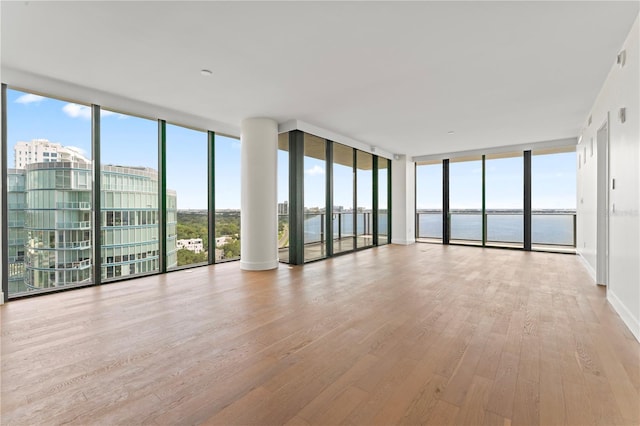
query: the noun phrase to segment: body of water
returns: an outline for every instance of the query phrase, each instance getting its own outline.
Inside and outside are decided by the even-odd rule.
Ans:
[[[573,214],[534,214],[532,216],[532,243],[570,246],[574,244]],[[523,243],[524,224],[522,214],[497,214],[487,213],[487,241],[492,242],[517,243]],[[459,240],[482,241],[482,217],[480,213],[451,213],[451,240]],[[442,213],[419,213],[418,238],[442,238]],[[305,214],[304,233],[304,243],[320,242],[325,232],[325,214]],[[340,225],[342,238],[354,234],[354,213],[335,213],[333,219],[334,239],[339,237],[338,229]],[[373,225],[371,213],[357,213],[357,235],[372,234]],[[379,217],[379,228],[381,233],[386,233],[387,227],[387,215],[382,213]]]
[[[316,242],[321,241],[322,236],[325,232],[325,214],[305,214],[304,233],[304,239],[305,243]],[[333,216],[333,229],[334,239],[341,237],[354,235],[354,213],[335,213]],[[357,213],[357,224],[356,229],[358,235],[372,235],[373,225],[372,213],[366,213]],[[379,214],[379,229],[381,233],[386,233],[387,229],[387,214]]]
[[[573,214],[534,214],[532,216],[532,244],[573,245]],[[487,216],[487,241],[522,243],[524,230],[522,214],[489,214]],[[451,213],[451,240],[482,240],[482,217],[481,213],[473,214],[461,214]],[[442,238],[442,213],[419,213],[419,238]]]

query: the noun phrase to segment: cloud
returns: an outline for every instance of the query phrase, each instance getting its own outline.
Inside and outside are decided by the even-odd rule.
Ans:
[[[64,147],[79,154],[86,158],[88,158],[87,156],[87,152],[83,149],[79,147],[71,146],[66,146]]]
[[[38,103],[45,99],[44,97],[38,95],[32,94],[25,94],[15,99],[15,103],[23,104]]]
[[[76,118],[89,119],[91,118],[91,110],[88,106],[80,105],[72,103],[67,103],[62,109],[65,114],[72,118]]]
[[[79,118],[89,120],[91,117],[91,108],[87,106],[73,103],[67,103],[62,109],[65,114],[72,118]],[[117,116],[118,118],[122,118],[126,117],[120,114],[105,110],[101,110],[101,117],[113,116]]]
[[[325,170],[321,167],[318,165],[314,165],[312,168],[305,170],[305,174],[309,175],[310,176],[323,175],[325,174]]]

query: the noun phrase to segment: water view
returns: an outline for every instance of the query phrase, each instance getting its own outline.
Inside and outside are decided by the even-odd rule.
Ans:
[[[574,246],[574,222],[575,212],[565,211],[532,212],[532,244],[561,245]],[[503,211],[487,211],[487,241],[494,242],[523,243],[523,214]],[[482,241],[482,216],[480,211],[451,212],[451,240],[459,240]],[[442,212],[432,211],[418,211],[417,234],[418,238],[442,238]]]

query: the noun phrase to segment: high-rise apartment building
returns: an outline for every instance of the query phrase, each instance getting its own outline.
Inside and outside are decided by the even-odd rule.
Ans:
[[[35,163],[58,162],[90,163],[90,160],[86,158],[80,149],[51,142],[46,139],[34,139],[29,142],[21,141],[17,142],[14,147],[14,167],[18,169],[25,168],[27,165]]]
[[[16,146],[16,163],[22,166],[8,171],[9,210],[9,249],[10,293],[16,294],[30,290],[84,284],[92,281],[93,250],[91,234],[92,224],[92,164],[78,151],[39,139],[29,143],[19,142]],[[102,190],[101,195],[101,234],[102,278],[106,279],[155,271],[159,266],[159,225],[158,175],[156,170],[148,168],[107,165],[101,167]],[[168,219],[167,248],[169,268],[177,265],[175,253],[176,192],[167,190]],[[25,151],[34,155],[25,158]]]

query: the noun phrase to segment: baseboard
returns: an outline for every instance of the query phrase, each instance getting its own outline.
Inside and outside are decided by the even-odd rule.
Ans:
[[[410,240],[396,239],[392,238],[391,243],[393,244],[404,245],[408,245],[415,244],[415,239]]]
[[[640,342],[640,321],[636,318],[633,315],[617,296],[609,287],[607,290],[607,299],[614,309],[618,314],[629,329],[636,339]]]
[[[240,267],[242,270],[255,271],[270,270],[278,268],[279,264],[278,260],[258,262],[254,262],[240,261]]]
[[[578,252],[577,254],[582,263],[594,282],[596,282],[596,272],[593,268],[582,255],[582,254]]]

